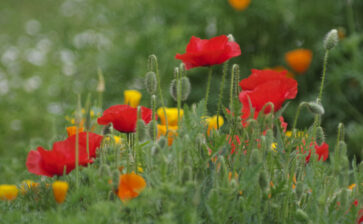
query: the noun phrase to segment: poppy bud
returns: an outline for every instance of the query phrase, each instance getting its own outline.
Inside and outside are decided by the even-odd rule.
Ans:
[[[177,101],[178,89],[178,81],[177,79],[173,79],[170,85],[170,89],[169,90],[170,94],[175,101]]]
[[[318,126],[320,127],[317,127],[316,134],[316,142],[319,146],[323,144],[324,141],[325,143],[325,135],[323,130],[322,127]]]
[[[155,132],[155,131],[157,127],[157,123],[155,121],[151,121],[146,127],[146,130],[151,139],[154,139],[156,133]]]
[[[297,209],[296,211],[296,215],[297,219],[308,222],[309,221],[309,217],[307,213],[301,209]]]
[[[338,32],[336,29],[332,29],[329,33],[328,32],[324,40],[324,46],[325,50],[329,50],[333,48],[337,45],[339,39]]]
[[[181,84],[180,82],[181,92],[181,100],[183,101],[187,100],[188,97],[191,91],[191,85],[190,81],[188,77],[182,77],[180,80]]]
[[[140,118],[137,122],[137,131],[139,140],[142,141],[146,139],[147,133],[145,122],[141,119]]]
[[[167,141],[165,137],[163,136],[161,136],[158,141],[157,143],[160,147],[161,149],[165,148]]]
[[[307,105],[309,110],[313,113],[315,114],[322,115],[326,112],[325,111],[322,105],[318,102],[309,102]]]
[[[345,142],[343,141],[339,141],[338,146],[338,151],[340,155],[340,157],[342,157],[346,156],[347,151],[347,147]]]
[[[157,81],[155,72],[148,72],[147,74],[146,72],[145,83],[146,89],[149,94],[155,94],[157,87]]]
[[[52,185],[52,186],[54,197],[57,203],[63,203],[66,197],[67,192],[69,187],[68,183],[63,181],[55,181]]]
[[[260,187],[264,192],[267,189],[269,181],[268,182],[268,177],[266,171],[261,171],[259,178],[259,183]]]
[[[18,188],[14,185],[0,185],[0,200],[13,200],[17,197],[18,193]]]

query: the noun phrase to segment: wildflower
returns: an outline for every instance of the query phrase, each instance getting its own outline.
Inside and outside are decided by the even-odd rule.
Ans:
[[[357,224],[363,224],[363,209],[360,209],[358,213]]]
[[[312,60],[312,51],[307,49],[297,49],[290,51],[285,54],[285,60],[290,67],[296,72],[301,73],[305,73],[309,67]]]
[[[249,5],[251,1],[252,0],[228,0],[229,4],[236,10],[238,11],[242,11],[246,9]]]
[[[75,167],[76,145],[76,135],[72,136],[63,141],[54,142],[52,150],[46,150],[42,147],[38,147],[37,150],[31,150],[28,154],[26,164],[28,171],[32,173],[37,175],[41,175],[51,177],[55,175],[60,176],[64,174],[64,172],[67,174],[72,171]],[[78,153],[79,157],[78,164],[84,166],[92,162],[92,158],[96,156],[96,151],[100,146],[103,136],[93,133],[89,132],[88,135],[89,157],[87,150],[87,132],[83,132],[78,135]]]
[[[322,158],[324,162],[325,161],[328,159],[329,153],[329,146],[328,144],[324,142],[324,143],[320,145],[320,146],[315,143],[315,152],[318,156],[318,160],[319,162]],[[309,154],[308,154],[305,159],[308,164],[311,156],[311,150],[309,150]]]
[[[39,183],[34,182],[31,180],[26,180],[22,181],[22,182],[20,186],[20,191],[23,195],[24,194],[31,189],[36,189],[39,185]]]
[[[66,197],[67,192],[69,187],[68,183],[64,181],[55,181],[52,185],[52,186],[54,197],[57,203],[63,203]]]
[[[234,173],[233,179],[236,181],[238,181],[238,174],[239,173],[235,172]],[[228,180],[231,181],[232,179],[232,172],[229,172],[228,175]]]
[[[252,74],[249,77],[242,80],[239,84],[242,90],[239,96],[240,101],[243,105],[242,112],[242,119],[243,121],[249,117],[251,113],[250,108],[250,102],[252,107],[255,111],[254,118],[257,118],[258,114],[267,103],[270,102],[274,104],[274,111],[278,111],[282,106],[285,100],[290,99],[294,99],[297,93],[297,83],[294,79],[286,77],[286,71],[278,72],[271,70],[261,70],[251,69]],[[268,113],[271,111],[271,107],[267,106],[264,111],[264,113]]]
[[[185,65],[187,70],[195,67],[206,66],[212,66],[217,64],[221,64],[230,59],[238,56],[242,53],[239,46],[235,41],[230,41],[226,35],[222,35],[209,39],[202,39],[192,36],[186,48],[186,54],[176,54],[175,58],[183,61]]]
[[[18,187],[17,189],[16,185],[0,185],[0,199],[3,200],[9,200],[9,201],[13,200],[17,197],[18,193]]]
[[[146,183],[143,177],[138,175],[133,172],[134,173],[120,175],[120,179],[117,194],[119,198],[123,201],[126,201],[133,198],[137,197],[142,190],[146,187]]]
[[[348,187],[349,190],[353,190],[356,186],[356,184],[352,184],[349,186]]]
[[[231,146],[231,154],[233,154],[236,150],[236,145],[234,144],[237,144],[237,150],[241,144],[241,142],[237,134],[236,136],[235,134],[234,138],[230,138],[228,135],[227,138],[228,141]]]
[[[68,136],[70,137],[71,136],[76,135],[76,134],[78,130],[78,134],[79,133],[84,131],[84,128],[82,127],[78,128],[78,129],[77,131],[77,126],[70,126],[66,128]]]
[[[178,126],[168,126],[168,137],[167,135],[168,141],[168,145],[171,146],[175,137],[179,134],[177,133],[178,129]],[[167,132],[166,127],[166,125],[159,125],[158,123],[157,128],[158,132],[158,136],[156,137],[160,138],[161,134],[162,135],[166,136]]]
[[[203,118],[208,126],[207,133],[209,137],[211,130],[216,130],[221,127],[222,125],[223,127],[224,121],[224,120],[222,116],[219,116],[218,123],[219,123],[219,127],[217,125],[217,117],[216,115],[212,117],[209,117],[207,116]]]
[[[165,108],[167,118],[165,118],[163,108],[159,108],[157,111],[157,114],[160,119],[162,125],[166,125],[166,119],[168,123],[168,126],[177,126],[178,124],[178,109],[176,108]],[[180,118],[182,118],[184,113],[184,112],[181,108],[180,110]]]
[[[127,133],[134,132],[136,131],[137,113],[137,108],[134,108],[128,105],[113,105],[104,111],[102,117],[98,118],[97,122],[101,125],[106,125],[110,123],[114,124],[113,125],[113,128],[119,131],[120,132]],[[141,107],[141,118],[147,125],[152,119],[152,110],[148,108],[144,107]]]
[[[140,100],[142,96],[142,95],[139,91],[135,90],[125,90],[124,93],[124,104],[126,104],[132,107],[136,108],[139,104]]]
[[[113,135],[115,136],[112,136],[112,139],[114,143],[119,145],[123,142],[122,141],[121,137],[117,136]],[[105,139],[105,141],[110,143],[111,141],[111,137],[107,136]]]

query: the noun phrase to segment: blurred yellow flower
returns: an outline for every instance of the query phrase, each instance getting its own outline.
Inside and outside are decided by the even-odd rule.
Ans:
[[[121,144],[122,142],[122,138],[118,136],[112,136],[113,140],[114,143],[117,144]],[[108,135],[105,139],[105,141],[109,143],[111,140],[111,139]]]
[[[312,60],[312,55],[313,57],[312,51],[307,49],[297,49],[290,51],[285,54],[285,59],[288,65],[296,72],[301,73],[305,73],[309,67]]]
[[[353,190],[356,186],[356,184],[352,184],[349,186],[348,187],[349,190]]]
[[[142,95],[139,91],[135,90],[125,90],[124,93],[124,104],[126,104],[132,107],[136,108],[138,106],[141,99]]]
[[[18,187],[17,189],[16,185],[0,185],[0,199],[3,200],[13,200],[17,197],[18,193]]]
[[[178,130],[178,126],[169,126],[168,129],[168,134],[167,138],[168,140],[168,144],[169,146],[172,145],[174,138],[178,135],[177,130]],[[161,134],[162,135],[166,136],[166,131],[167,133],[166,126],[164,125],[159,125],[158,123],[157,127],[158,133],[157,138],[160,138]]]
[[[238,11],[242,11],[246,9],[249,5],[251,1],[252,0],[228,0],[230,5],[236,10]]]
[[[271,150],[275,152],[277,152],[277,149],[276,151],[277,147],[277,143],[275,142],[274,141],[271,145]]]
[[[39,183],[37,183],[31,180],[25,180],[21,182],[20,188],[20,192],[23,194],[24,194],[30,190],[32,189],[36,189],[39,185]]]
[[[178,109],[176,108],[165,108],[168,123],[169,129],[170,127],[171,126],[177,126],[178,124]],[[162,125],[166,125],[166,120],[164,114],[163,108],[158,108],[157,113],[157,114],[160,119]],[[180,119],[181,117],[182,119],[184,112],[181,108],[180,113]]]
[[[76,135],[77,131],[77,126],[70,126],[66,128],[68,136],[69,137],[75,135]],[[79,128],[78,129],[78,133],[82,132],[85,130],[83,129],[85,128],[81,127]]]
[[[202,117],[202,118],[206,123],[208,126],[207,133],[209,137],[211,130],[217,130],[217,117],[216,115],[212,117],[206,116]],[[224,120],[222,116],[219,116],[219,128],[223,126],[224,122]]]
[[[52,186],[54,197],[57,203],[63,203],[66,197],[67,192],[69,187],[68,183],[64,181],[55,181],[52,185]]]

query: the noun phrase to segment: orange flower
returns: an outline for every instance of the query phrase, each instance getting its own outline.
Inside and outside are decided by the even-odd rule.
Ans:
[[[75,126],[70,126],[66,128],[68,135],[68,137],[75,135],[77,132],[77,127]],[[81,127],[79,128],[78,129],[78,133],[82,132],[85,130],[83,129],[85,128]]]
[[[306,72],[309,67],[312,60],[312,51],[307,49],[298,49],[287,52],[285,55],[285,60],[290,67],[295,71],[299,73],[303,73]]]
[[[3,184],[5,185],[0,185],[0,200],[9,200],[9,201],[13,200],[17,197],[18,193],[18,188],[14,185],[7,185]]]
[[[249,5],[251,1],[252,0],[228,0],[230,5],[236,10],[238,11],[242,11],[246,9]]]
[[[137,197],[142,190],[146,187],[146,183],[143,177],[139,176],[133,172],[130,174],[124,174],[120,176],[120,178],[118,190],[117,194],[119,198],[123,201],[124,201]]]
[[[178,126],[168,126],[168,145],[171,146],[175,137],[179,134],[177,132],[178,130]],[[160,138],[161,135],[166,135],[166,126],[164,125],[159,125],[158,123],[157,127],[158,133],[157,138]]]

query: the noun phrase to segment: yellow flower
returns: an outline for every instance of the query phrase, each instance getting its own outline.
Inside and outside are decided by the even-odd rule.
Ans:
[[[177,130],[178,130],[178,126],[169,126],[168,129],[168,137],[167,135],[168,140],[168,144],[169,146],[172,145],[174,138],[178,135]],[[159,125],[158,123],[157,127],[158,133],[157,137],[160,138],[161,135],[164,135],[165,137],[167,130],[165,125]]]
[[[298,131],[297,134],[298,137],[303,137],[303,136],[307,137],[307,135],[306,133],[305,135],[303,131]],[[286,131],[285,135],[288,137],[291,137],[292,135],[292,131]]]
[[[205,116],[207,117],[202,117],[208,125],[207,133],[208,135],[209,136],[212,129],[217,130],[217,117],[216,115],[212,117]],[[219,116],[219,128],[224,125],[224,120],[222,116]]]
[[[296,49],[291,51],[290,51],[285,54],[285,59],[288,65],[295,71],[299,73],[303,73],[306,72],[309,67],[312,60],[312,55],[313,57],[312,51],[307,49]]]
[[[52,185],[52,186],[54,197],[57,203],[63,203],[66,197],[67,192],[69,187],[68,183],[63,181],[55,181]]]
[[[135,90],[125,90],[124,93],[124,103],[127,104],[132,107],[136,108],[138,106],[141,99],[142,95],[139,91]]]
[[[70,126],[66,128],[68,136],[69,137],[75,135],[76,135],[76,134],[78,130],[78,134],[79,133],[84,131],[84,128],[82,127],[78,128],[78,129],[77,131],[77,126]]]
[[[17,189],[16,185],[0,185],[0,199],[3,200],[13,200],[17,197],[18,193],[18,187]]]
[[[31,189],[36,189],[39,185],[39,183],[34,182],[31,180],[25,180],[21,182],[20,188],[20,192],[23,194],[24,194],[30,190]]]
[[[122,142],[122,138],[118,136],[112,136],[113,140],[114,143],[120,145]],[[105,139],[106,142],[110,143],[111,139],[108,135]]]
[[[165,108],[168,124],[169,128],[171,126],[177,126],[178,124],[178,109],[176,108]],[[160,119],[162,125],[166,125],[166,120],[164,114],[163,108],[162,107],[157,110],[157,114]],[[184,113],[184,112],[181,108],[180,110],[180,118],[182,118]]]
[[[251,1],[252,0],[229,0],[229,4],[236,10],[241,11],[245,10],[249,5]]]
[[[277,152],[276,147],[277,149],[277,143],[275,142],[274,141],[271,145],[271,150],[275,152]]]

